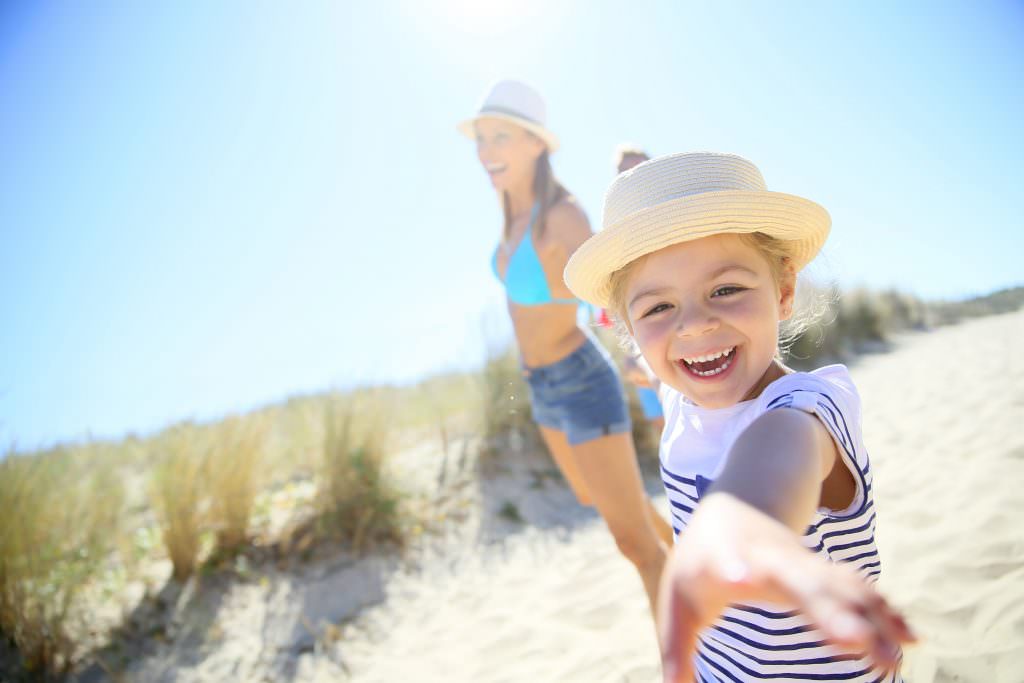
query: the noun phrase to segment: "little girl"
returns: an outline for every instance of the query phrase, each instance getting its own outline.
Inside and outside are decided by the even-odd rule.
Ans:
[[[907,625],[872,587],[881,569],[875,542],[871,468],[861,436],[859,397],[844,365],[831,365],[809,373],[793,372],[778,360],[778,324],[792,314],[797,272],[816,255],[829,233],[830,219],[825,209],[806,199],[766,190],[762,175],[751,162],[731,154],[675,154],[650,160],[617,177],[606,194],[602,231],[582,244],[565,268],[566,284],[579,298],[611,310],[640,351],[658,387],[667,422],[660,445],[662,477],[671,506],[676,542],[661,578],[658,613],[665,681],[736,681],[760,680],[899,681],[900,644],[914,640]]]

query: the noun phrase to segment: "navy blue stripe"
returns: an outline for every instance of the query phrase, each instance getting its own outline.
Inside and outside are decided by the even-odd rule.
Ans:
[[[851,450],[853,447],[853,443],[854,443],[844,416],[842,412],[829,394],[821,393],[820,395],[824,397],[832,406],[838,414],[841,421],[842,421],[843,431],[846,436],[847,441],[851,446]],[[851,455],[853,458],[855,464],[857,464],[855,451]]]
[[[788,643],[772,645],[766,644],[761,641],[757,641],[749,638],[729,629],[719,626],[713,627],[713,632],[728,634],[730,636],[746,644],[764,651],[788,651],[805,649],[818,648],[828,645],[828,641],[823,640],[800,642],[802,643]]]
[[[865,564],[858,567],[858,571],[864,571],[864,570],[876,567],[880,567],[881,563],[879,559],[879,561],[877,561]]]
[[[668,470],[662,464],[661,469],[662,473],[666,475],[672,479],[676,481],[696,487],[696,483],[695,479],[688,479],[684,477],[680,476],[674,474]]]
[[[860,547],[874,544],[873,536],[868,538],[848,543],[831,546],[829,548],[829,553],[845,550],[856,547]]]
[[[663,486],[667,489],[674,491],[684,496],[695,503],[699,502],[698,498],[690,495],[684,491],[663,480]]]
[[[810,627],[804,626],[794,627],[783,629],[772,629],[758,625],[730,616],[723,616],[722,620],[742,626],[766,635],[782,636],[787,635],[794,635],[811,631]]]
[[[776,660],[759,658],[748,652],[742,650],[725,642],[716,639],[716,642],[723,647],[733,650],[760,665],[767,666],[773,665],[784,666],[792,666],[828,664],[855,661],[859,661],[862,657],[858,655],[849,654],[801,659],[784,659]]]
[[[809,526],[808,531],[811,532],[820,530],[820,527],[826,524],[830,524],[847,523],[859,515],[861,515],[873,508],[873,498],[867,497],[867,503],[856,513],[847,517],[828,517],[815,524]],[[869,489],[865,489],[866,493],[870,493]]]
[[[827,405],[819,400],[815,403],[825,412],[818,412],[824,419],[823,421],[833,434],[836,440],[847,454],[856,462],[854,447],[852,441],[843,432],[835,412]]]
[[[683,504],[673,500],[669,499],[669,501],[671,506],[684,511],[691,514],[693,513],[693,508],[687,506]]]
[[[708,664],[718,671],[734,683],[745,683],[740,679],[736,678],[730,671],[726,669],[719,663],[714,660],[707,657],[704,653],[700,653],[700,659],[707,664]]]
[[[823,541],[829,538],[850,533],[858,533],[867,530],[875,520],[875,516],[873,513],[866,523],[856,528],[840,530],[825,533],[821,537]]]
[[[758,672],[745,666],[706,642],[704,642],[705,648],[720,656],[748,675],[760,679],[769,679],[790,678],[800,680],[820,680],[825,681],[848,680],[863,676],[872,672],[871,668],[863,669],[858,671],[843,673],[816,673],[782,672],[778,673]],[[715,664],[713,660],[705,658],[708,663]]]
[[[836,558],[835,561],[840,562],[847,563],[851,563],[867,557],[878,557],[877,549],[874,549],[868,552],[848,558]]]
[[[775,612],[750,606],[730,605],[731,608],[742,611],[757,614],[768,618],[779,619],[791,618],[799,615],[800,611],[796,610],[781,612]]]

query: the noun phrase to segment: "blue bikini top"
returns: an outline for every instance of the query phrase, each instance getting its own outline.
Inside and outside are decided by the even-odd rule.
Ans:
[[[522,238],[508,261],[504,283],[508,299],[519,305],[526,306],[542,305],[550,303],[575,305],[579,303],[578,299],[553,298],[547,281],[543,267],[535,250],[533,239],[533,227],[540,206],[536,203],[531,212],[530,222]],[[498,280],[502,281],[497,265],[497,248],[492,257],[492,269]]]

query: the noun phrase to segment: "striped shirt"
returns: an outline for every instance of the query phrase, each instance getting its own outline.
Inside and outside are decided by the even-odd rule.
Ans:
[[[666,421],[660,446],[661,474],[670,505],[673,527],[677,536],[686,526],[698,502],[721,471],[734,441],[752,421],[769,410],[782,407],[799,409],[818,416],[833,437],[843,461],[855,477],[856,491],[853,503],[843,511],[818,508],[802,539],[805,547],[834,562],[850,563],[867,581],[874,583],[880,574],[880,561],[874,538],[875,522],[870,461],[862,441],[860,399],[845,366],[831,365],[811,372],[786,375],[769,385],[759,397],[722,409],[703,409],[691,403],[674,390],[662,384],[661,395]],[[698,682],[783,681],[835,681],[899,683],[899,672],[888,674],[874,668],[868,659],[844,654],[824,642],[823,636],[798,612],[776,604],[736,604],[727,609],[717,622],[700,635],[696,663]]]

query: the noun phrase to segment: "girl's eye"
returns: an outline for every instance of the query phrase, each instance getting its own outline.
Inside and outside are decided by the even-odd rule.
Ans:
[[[649,316],[654,315],[670,308],[670,305],[665,303],[660,303],[645,312],[641,315],[641,319]]]
[[[715,289],[712,293],[712,297],[728,296],[745,290],[745,288],[737,286],[723,286]]]

